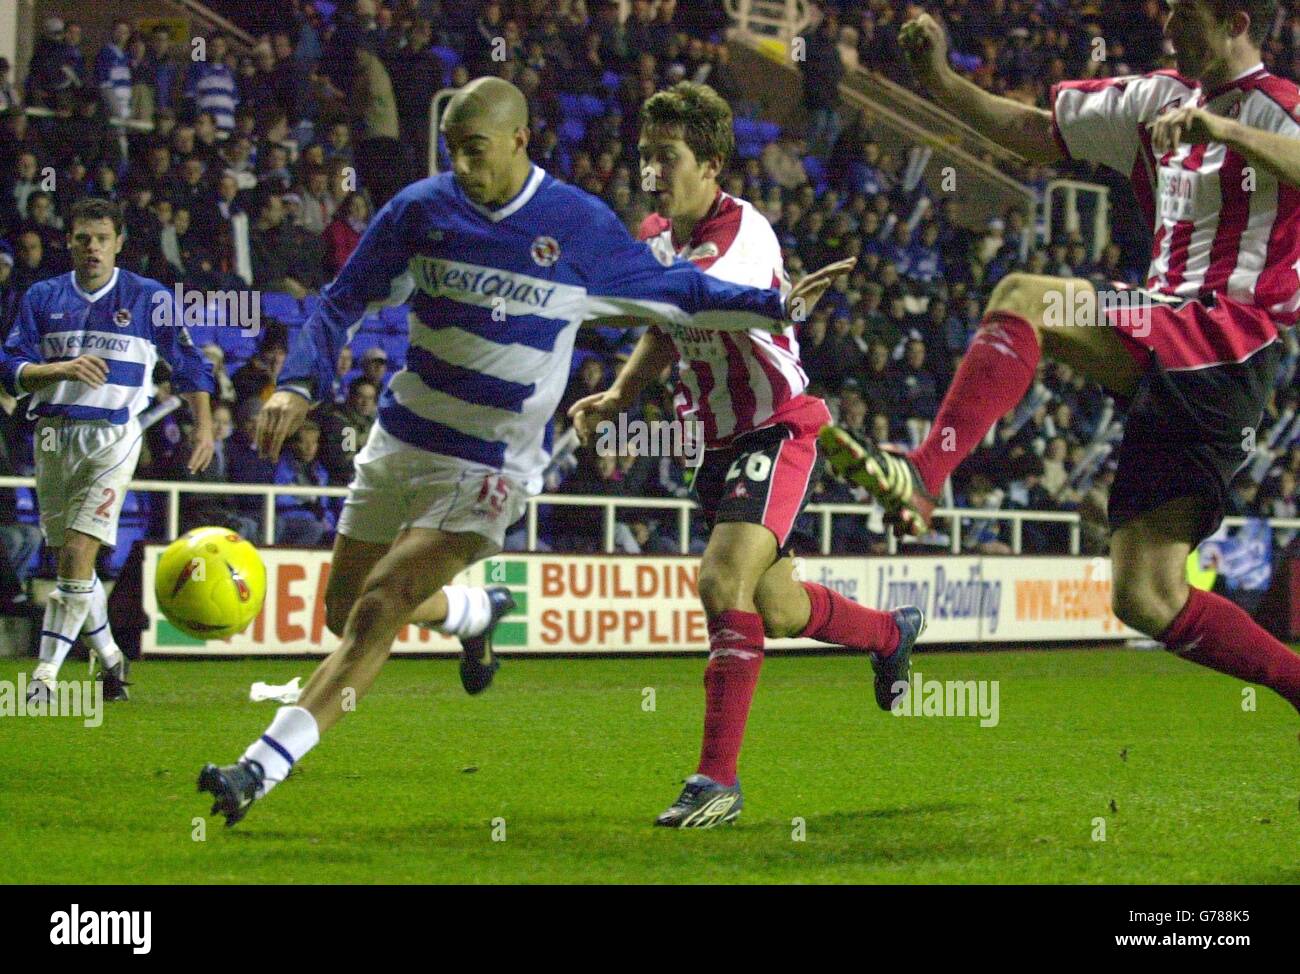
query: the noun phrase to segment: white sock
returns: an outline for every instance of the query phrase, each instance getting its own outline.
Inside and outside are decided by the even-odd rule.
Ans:
[[[444,634],[462,637],[476,636],[484,632],[491,620],[491,605],[485,588],[456,585],[447,585],[442,589],[448,600],[448,609],[446,618],[436,628]]]
[[[47,664],[47,678],[53,680],[84,625],[93,600],[94,580],[67,579],[60,577],[47,602],[41,631],[39,656],[42,664]]]
[[[100,579],[96,575],[90,608],[83,630],[83,636],[99,657],[105,669],[116,665],[122,654],[116,643],[109,624],[106,593]]]
[[[244,751],[243,759],[255,761],[263,768],[265,779],[257,797],[263,797],[277,784],[285,779],[293,765],[314,747],[319,741],[319,729],[314,716],[305,708],[294,706],[282,706],[279,710],[267,731]]]

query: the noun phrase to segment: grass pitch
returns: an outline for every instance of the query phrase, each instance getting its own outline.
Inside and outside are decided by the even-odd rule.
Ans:
[[[764,667],[740,766],[747,806],[737,825],[700,833],[658,830],[649,823],[674,798],[696,759],[703,703],[701,659],[508,659],[488,693],[471,699],[460,690],[453,660],[392,660],[372,691],[278,789],[229,831],[194,789],[203,761],[231,762],[269,723],[276,704],[248,702],[249,684],[308,676],[309,661],[144,661],[135,669],[132,703],[106,707],[104,725],[92,729],[73,718],[0,718],[0,881],[8,883],[443,882],[1292,883],[1300,879],[1292,850],[1300,833],[1300,755],[1295,712],[1263,688],[1254,711],[1243,709],[1243,685],[1153,651],[1072,651],[920,654],[913,666],[928,680],[999,680],[999,724],[982,728],[977,718],[893,717],[873,707],[868,661],[854,656],[770,657]],[[15,680],[20,666],[4,660],[0,680]],[[84,664],[68,664],[62,678],[82,679]]]

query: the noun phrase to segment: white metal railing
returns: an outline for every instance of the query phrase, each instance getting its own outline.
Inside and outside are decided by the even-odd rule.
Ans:
[[[276,498],[280,496],[346,498],[349,488],[251,484],[211,484],[137,479],[128,486],[131,491],[167,494],[167,537],[174,538],[180,534],[180,495],[185,494],[216,496],[263,496],[263,544],[274,544]],[[540,506],[574,506],[602,508],[603,551],[613,552],[618,509],[676,510],[679,550],[684,554],[689,552],[691,512],[698,506],[688,499],[558,495],[540,495],[529,499],[526,517],[526,551],[537,551]],[[952,526],[948,539],[949,550],[956,555],[962,552],[961,520],[1011,522],[1012,553],[1021,554],[1023,526],[1025,522],[1066,524],[1069,528],[1069,555],[1080,555],[1081,517],[1075,512],[956,508],[937,508],[934,513],[935,520],[947,520]],[[860,504],[809,504],[805,510],[820,517],[820,553],[831,554],[833,518],[838,515],[866,516],[873,508]],[[36,487],[33,477],[0,476],[0,488]],[[1267,518],[1272,527],[1286,530],[1300,529],[1300,518]],[[1250,520],[1242,517],[1226,517],[1225,523],[1236,528]],[[898,549],[895,537],[888,535],[888,552],[893,555]]]
[[[1108,187],[1081,181],[1065,179],[1054,179],[1047,184],[1043,202],[1044,218],[1039,236],[1042,244],[1049,245],[1052,239],[1054,207],[1054,199],[1059,192],[1063,198],[1062,205],[1064,209],[1064,231],[1067,235],[1080,231],[1081,225],[1078,204],[1080,194],[1095,195],[1097,199],[1092,221],[1092,232],[1090,244],[1090,260],[1097,261],[1110,241],[1110,192]]]
[[[734,25],[734,29],[740,36],[757,40],[775,40],[786,46],[811,23],[811,13],[807,0],[726,0],[725,8]]]
[[[105,120],[110,127],[141,132],[152,132],[155,126],[152,121],[133,118],[123,118],[115,116],[108,116]],[[23,108],[23,113],[30,117],[37,118],[56,118],[61,117],[57,111],[43,106],[27,106]]]

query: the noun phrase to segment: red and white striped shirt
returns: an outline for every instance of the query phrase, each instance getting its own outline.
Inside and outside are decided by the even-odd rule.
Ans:
[[[1294,83],[1271,74],[1259,65],[1230,82],[1210,91],[1170,70],[1141,76],[1057,84],[1052,92],[1054,135],[1068,157],[1101,163],[1129,177],[1139,203],[1154,229],[1154,245],[1146,283],[1149,289],[1189,301],[1228,300],[1264,311],[1278,325],[1293,325],[1300,317],[1300,188],[1280,182],[1274,174],[1221,143],[1186,145],[1157,157],[1151,148],[1150,127],[1160,115],[1184,106],[1203,107],[1248,126],[1300,139],[1300,91]]]
[[[812,426],[830,421],[823,402],[803,394],[809,382],[799,360],[799,348],[793,327],[776,334],[758,330],[728,333],[685,327],[659,329],[673,343],[677,355],[679,378],[675,405],[679,419],[702,422],[706,447],[722,446],[739,435],[786,420]],[[787,294],[791,286],[784,270],[779,244],[768,220],[749,203],[719,190],[711,210],[696,226],[688,242],[679,249],[673,245],[670,220],[653,213],[642,222],[638,235],[665,264],[676,256],[691,260],[699,269],[728,282],[763,288],[779,287]]]

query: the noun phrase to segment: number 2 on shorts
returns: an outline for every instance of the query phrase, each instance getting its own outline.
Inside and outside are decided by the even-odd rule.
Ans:
[[[102,488],[104,500],[95,511],[95,516],[99,518],[108,518],[110,515],[111,508],[116,498],[116,492],[111,488],[105,487]]]

